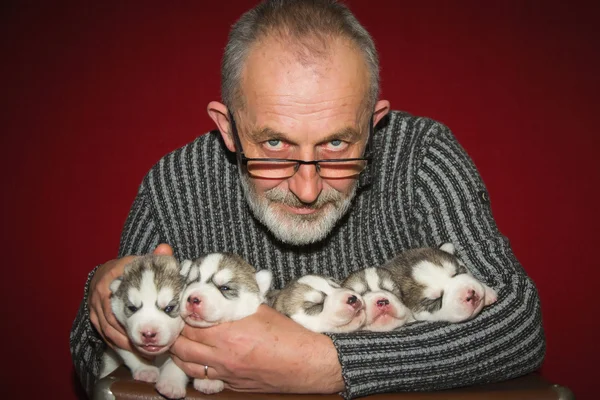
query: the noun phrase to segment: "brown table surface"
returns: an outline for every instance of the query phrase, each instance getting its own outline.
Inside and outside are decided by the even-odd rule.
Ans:
[[[527,399],[552,399],[569,400],[574,399],[572,392],[566,387],[551,384],[535,372],[525,376],[502,382],[477,386],[466,387],[434,392],[410,392],[379,394],[365,397],[361,399],[376,400],[421,400],[462,399],[466,400],[481,399]],[[165,400],[154,388],[153,384],[133,380],[129,371],[126,367],[122,366],[100,382],[94,395],[95,400],[107,399],[130,400]],[[336,394],[326,395],[304,394],[279,394],[245,393],[226,390],[216,394],[206,395],[195,390],[190,384],[187,390],[186,399],[201,400],[240,400],[244,399],[253,400],[341,400],[340,396]]]

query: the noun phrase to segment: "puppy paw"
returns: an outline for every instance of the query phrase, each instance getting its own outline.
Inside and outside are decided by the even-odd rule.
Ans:
[[[158,392],[162,395],[170,399],[178,399],[185,398],[186,394],[186,385],[183,386],[178,382],[166,379],[159,379],[155,387]]]
[[[492,304],[496,302],[497,300],[497,294],[495,290],[486,285],[484,285],[484,291],[485,301],[484,305],[487,306]]]
[[[152,383],[158,382],[159,374],[159,369],[154,366],[143,366],[133,371],[133,378],[136,380]]]
[[[221,380],[199,379],[194,379],[193,385],[195,389],[202,393],[209,394],[218,393],[224,389],[224,384]]]

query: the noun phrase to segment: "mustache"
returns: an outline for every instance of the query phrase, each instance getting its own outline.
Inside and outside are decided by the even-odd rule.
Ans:
[[[344,200],[344,195],[334,189],[327,189],[322,191],[314,202],[310,203],[305,203],[298,199],[291,191],[275,187],[265,192],[265,198],[270,201],[283,204],[295,208],[319,209],[329,203],[335,203]]]

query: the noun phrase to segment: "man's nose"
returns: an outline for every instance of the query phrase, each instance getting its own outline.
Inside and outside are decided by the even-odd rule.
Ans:
[[[322,189],[322,180],[317,171],[317,165],[304,164],[299,166],[298,170],[288,181],[290,191],[302,202],[308,204],[313,203],[318,197]]]

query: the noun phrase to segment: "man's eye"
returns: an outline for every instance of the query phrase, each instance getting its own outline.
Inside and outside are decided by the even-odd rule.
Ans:
[[[336,151],[344,150],[348,147],[348,143],[342,140],[338,139],[335,139],[328,142],[327,143],[325,147],[327,150]]]
[[[282,148],[283,147],[283,143],[281,140],[277,139],[273,139],[266,141],[266,146],[271,150],[277,150]]]

